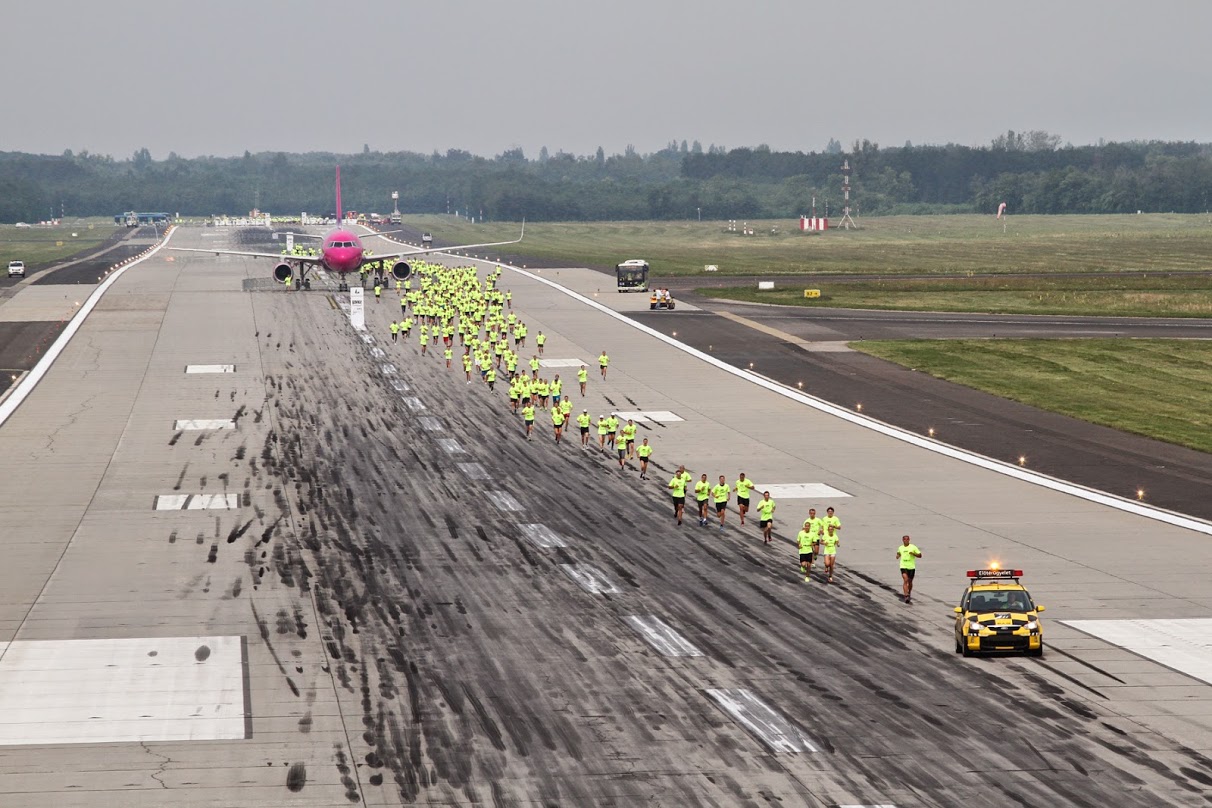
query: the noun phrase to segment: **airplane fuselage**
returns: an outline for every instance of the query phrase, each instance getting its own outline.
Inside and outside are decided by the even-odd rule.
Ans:
[[[357,272],[363,264],[365,255],[363,245],[359,236],[351,231],[341,228],[337,228],[324,236],[321,248],[321,262],[326,269],[338,274]]]

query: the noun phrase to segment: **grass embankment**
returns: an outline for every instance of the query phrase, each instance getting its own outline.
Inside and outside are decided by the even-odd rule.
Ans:
[[[73,222],[53,227],[32,226],[27,228],[18,228],[12,225],[0,225],[0,269],[5,268],[10,260],[23,260],[29,269],[36,269],[82,251],[97,247],[113,234],[115,229],[112,220],[94,219]]]
[[[650,261],[655,276],[698,275],[702,277],[772,275],[982,275],[1016,273],[1054,273],[1191,271],[1212,269],[1212,218],[1206,215],[1124,215],[1012,216],[1004,225],[990,216],[969,215],[880,217],[863,219],[863,230],[809,234],[798,231],[795,220],[751,221],[755,236],[727,232],[726,222],[669,222],[527,223],[525,241],[505,249],[512,253],[561,262],[568,266],[612,266],[628,258],[644,258]],[[406,223],[459,244],[516,238],[518,223],[475,224],[452,216],[406,216]],[[718,265],[718,275],[703,275],[706,264]]]
[[[1212,415],[1207,406],[1212,397],[1212,343],[1203,341],[1090,339],[1086,340],[956,340],[868,341],[852,343],[854,348],[931,375],[1044,409],[1117,429],[1212,453]]]
[[[866,282],[837,281],[811,284],[822,292],[820,299],[803,298],[805,285],[759,292],[754,286],[697,289],[701,295],[721,299],[800,306],[915,311],[975,312],[1017,314],[1056,314],[1106,316],[1169,317],[1212,317],[1212,275],[1166,276],[1144,273],[1131,276],[1045,277],[1016,278],[992,277],[957,280],[898,280]]]

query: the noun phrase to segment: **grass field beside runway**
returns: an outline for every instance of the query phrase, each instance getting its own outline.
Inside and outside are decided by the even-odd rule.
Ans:
[[[976,275],[1018,273],[1141,272],[1209,270],[1212,266],[1212,217],[1203,213],[1134,215],[1012,216],[1004,223],[986,215],[900,216],[861,219],[863,230],[809,234],[798,231],[796,220],[752,221],[753,237],[727,231],[727,222],[704,221],[528,223],[523,243],[506,249],[511,253],[578,266],[610,267],[628,258],[646,258],[656,276],[797,275]],[[517,238],[517,222],[474,224],[464,218],[441,215],[407,216],[404,222],[454,244]],[[716,275],[703,272],[708,263],[720,267]]]
[[[1212,342],[1150,339],[1000,340],[955,340],[867,341],[851,343],[856,349],[933,376],[1064,415],[1212,453],[1212,416],[1206,404],[1212,397]]]
[[[813,282],[812,286],[821,292],[821,298],[804,298],[804,283],[789,287],[776,281],[776,290],[759,292],[754,285],[696,289],[697,293],[711,298],[818,308],[838,308],[1014,314],[1167,317],[1212,317],[1212,275],[1166,276],[1144,273],[1130,276],[1047,277],[992,277],[965,279]]]
[[[114,234],[115,228],[111,220],[91,219],[56,226],[45,227],[37,225],[19,228],[13,225],[0,225],[0,263],[4,268],[12,260],[23,260],[29,269],[34,269],[58,261],[82,251],[97,247]]]

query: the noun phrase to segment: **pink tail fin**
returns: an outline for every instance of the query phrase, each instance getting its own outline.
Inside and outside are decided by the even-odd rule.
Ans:
[[[336,168],[335,192],[336,196],[336,211],[338,226],[343,218],[342,201],[341,194],[340,170],[339,165]]]

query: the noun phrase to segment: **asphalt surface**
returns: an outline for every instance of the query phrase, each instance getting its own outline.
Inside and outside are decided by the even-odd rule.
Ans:
[[[1062,524],[1094,518],[1111,534],[1093,543],[1023,553],[1054,588],[1106,594],[1104,544],[1124,541],[1144,520],[954,464],[823,416],[707,366],[676,364],[674,349],[530,281],[512,278],[516,308],[551,335],[551,356],[589,355],[587,346],[612,345],[612,381],[592,384],[585,406],[675,406],[689,421],[659,428],[658,474],[668,474],[677,458],[713,450],[717,469],[742,446],[793,479],[824,479],[852,490],[843,515],[853,535],[838,584],[802,583],[781,515],[778,544],[764,549],[752,524],[720,531],[673,523],[659,479],[644,484],[599,453],[553,442],[542,416],[529,443],[502,392],[468,384],[412,339],[391,344],[384,327],[396,306],[368,303],[369,343],[351,329],[335,294],[239,292],[242,278],[269,271],[263,262],[182,254],[169,264],[160,256],[120,279],[48,376],[0,433],[0,457],[27,473],[0,477],[0,513],[14,547],[0,620],[4,640],[223,635],[247,636],[248,735],[242,740],[6,747],[0,758],[0,804],[80,806],[421,804],[518,806],[1019,805],[1109,806],[1206,805],[1212,776],[1208,742],[1188,726],[1164,734],[1114,708],[1108,688],[1128,682],[1063,634],[1044,659],[961,660],[952,654],[949,607],[925,590],[914,608],[898,601],[880,535],[912,519],[931,535],[930,563],[942,569],[951,546],[985,540],[1016,516],[1004,493],[1017,491]],[[237,509],[153,512],[153,495],[170,492],[237,492]],[[174,433],[173,418],[232,418],[230,430]],[[183,364],[234,361],[231,374],[183,376]],[[1188,541],[1189,532],[1150,524],[1157,542]],[[810,462],[798,449],[809,434],[826,450]],[[945,486],[963,489],[960,501],[944,507]],[[1171,613],[1177,596],[1164,595],[1151,608]],[[1086,580],[1058,580],[1080,562]]]
[[[937,440],[1014,464],[1023,458],[1030,469],[1131,499],[1143,488],[1150,504],[1212,520],[1212,499],[1206,495],[1212,480],[1212,455],[1111,429],[1045,411],[945,381],[859,352],[814,352],[708,312],[674,311],[631,315],[634,319],[706,352],[738,368],[753,370],[764,376],[852,410],[860,404],[864,414],[926,436],[933,427]]]
[[[259,572],[311,589],[344,701],[359,708],[356,757],[374,761],[402,802],[492,801],[497,804],[628,805],[658,799],[664,805],[833,804],[839,794],[880,794],[899,805],[1143,805],[1203,798],[1187,771],[1212,771],[1212,761],[1191,753],[1177,769],[1155,765],[1146,749],[1049,681],[1040,662],[1010,661],[1014,676],[990,676],[979,667],[950,665],[950,652],[915,647],[920,628],[883,583],[857,575],[827,590],[807,609],[787,551],[764,551],[743,534],[679,527],[602,456],[549,442],[527,443],[500,396],[465,384],[433,358],[422,359],[413,341],[387,349],[399,372],[384,375],[369,347],[346,335],[323,299],[264,295],[257,318],[274,329],[261,342],[273,432],[247,463],[255,485],[281,487],[285,495],[268,548],[276,563],[252,562]],[[821,752],[781,758],[751,744],[704,694],[718,687],[750,687],[806,734]],[[628,642],[625,617],[657,614],[705,654],[694,667]],[[503,489],[568,546],[538,548],[485,492]],[[403,380],[464,451],[451,456],[390,383]],[[619,591],[588,597],[561,566],[599,570]],[[484,479],[460,469],[459,463],[478,463]]]

